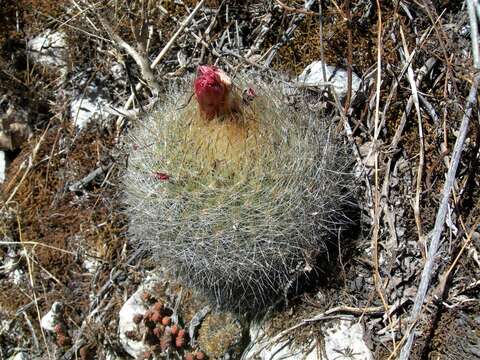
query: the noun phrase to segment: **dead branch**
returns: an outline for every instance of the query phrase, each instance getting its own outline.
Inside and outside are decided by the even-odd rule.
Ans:
[[[74,192],[81,190],[98,176],[106,172],[112,167],[114,163],[110,162],[109,164],[103,165],[92,171],[90,173],[80,180],[76,182],[68,187],[68,190]]]
[[[179,35],[183,32],[187,25],[188,25],[195,15],[203,5],[206,0],[201,0],[192,11],[189,15],[182,23],[179,28],[170,39],[164,47],[151,64],[149,69],[153,70],[163,58],[167,53],[175,42]],[[133,91],[125,104],[123,109],[124,111],[129,109],[135,97]],[[135,87],[135,90],[138,91],[143,87],[140,81]],[[123,121],[123,117],[121,115],[117,120],[117,124],[121,127],[121,122]]]
[[[140,69],[143,79],[147,82],[148,86],[157,91],[160,91],[161,88],[159,83],[156,79],[148,60],[145,55],[147,54],[142,55],[134,48],[119,36],[112,28],[109,22],[104,18],[101,15],[97,14],[99,20],[108,33],[110,37],[114,40],[117,45],[125,50],[134,60]]]
[[[471,30],[471,35],[472,51],[474,66],[476,69],[480,69],[480,60],[478,40],[478,20],[476,15],[475,4],[478,10],[477,1],[471,0],[467,0],[467,9],[469,17]]]
[[[405,335],[407,339],[400,353],[400,360],[407,360],[414,340],[414,329],[420,315],[422,308],[433,273],[433,269],[443,230],[451,192],[455,181],[455,177],[464,145],[468,129],[472,109],[476,102],[477,89],[480,79],[480,75],[476,75],[473,80],[467,101],[465,111],[452,155],[451,165],[448,171],[441,202],[436,218],[435,225],[432,233],[430,246],[428,250],[427,258],[423,269],[419,286],[410,317],[410,323],[412,327]]]

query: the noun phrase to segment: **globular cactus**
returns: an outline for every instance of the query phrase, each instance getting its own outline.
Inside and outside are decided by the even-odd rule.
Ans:
[[[196,287],[222,307],[242,311],[258,311],[277,300],[299,267],[303,268],[305,257],[326,251],[326,243],[348,220],[342,210],[349,196],[345,188],[351,185],[344,148],[335,138],[333,124],[317,113],[293,108],[282,101],[282,91],[278,83],[266,83],[247,75],[233,83],[225,73],[214,67],[201,67],[195,82],[195,99],[191,95],[192,81],[169,92],[157,108],[130,131],[128,167],[124,176],[125,199],[129,218],[129,231],[133,241],[151,251],[154,259],[168,268],[190,286]]]

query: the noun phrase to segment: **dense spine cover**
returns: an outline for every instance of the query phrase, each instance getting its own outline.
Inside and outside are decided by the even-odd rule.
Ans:
[[[236,107],[225,111],[205,114],[195,99],[188,101],[191,83],[184,88],[170,92],[161,105],[131,131],[129,164],[124,177],[125,193],[132,241],[152,251],[152,255],[158,263],[169,268],[188,284],[196,287],[223,307],[243,311],[258,311],[277,300],[306,256],[324,251],[329,237],[348,221],[343,212],[347,197],[344,191],[350,180],[343,149],[334,138],[332,125],[316,113],[295,110],[282,102],[278,84],[265,84],[255,79],[245,79],[231,85],[231,100]],[[255,89],[246,92],[256,95],[250,103],[241,99],[241,88],[248,83],[256,83]]]

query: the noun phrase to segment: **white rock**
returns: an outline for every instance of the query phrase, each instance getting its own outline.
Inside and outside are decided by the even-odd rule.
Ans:
[[[83,261],[83,266],[88,272],[93,274],[94,273],[98,270],[101,264],[101,263],[93,258],[89,259],[88,258]]]
[[[145,288],[142,285],[126,302],[122,307],[119,313],[119,339],[125,351],[134,358],[138,358],[143,353],[148,350],[148,346],[142,342],[127,338],[125,334],[128,331],[134,331],[137,329],[137,325],[132,321],[135,314],[144,314],[147,310],[142,301],[142,295]]]
[[[242,357],[242,360],[255,360],[259,359],[264,360],[307,360],[317,360],[316,352],[311,352],[307,354],[298,349],[292,349],[287,342],[281,342],[269,343],[272,339],[266,336],[262,326],[258,324],[253,324],[250,328],[250,333],[251,343]],[[311,349],[311,346],[307,346],[306,349]]]
[[[19,285],[23,283],[25,279],[25,272],[20,269],[15,269],[14,271],[10,273],[9,278],[15,285]]]
[[[0,271],[4,272],[5,273],[9,273],[15,270],[19,264],[18,255],[11,249],[10,248],[7,254],[3,260],[2,264],[0,267]]]
[[[119,84],[123,85],[126,84],[126,80],[125,80],[127,77],[124,68],[124,66],[119,63],[116,63],[110,67],[110,70],[112,74],[114,80],[118,81],[120,83]]]
[[[325,65],[325,71],[326,79],[323,78],[322,61],[315,61],[306,67],[302,73],[297,77],[297,85],[301,87],[305,86],[308,87],[317,87],[321,88],[331,84],[340,100],[344,98],[347,94],[348,88],[348,76],[346,70],[327,65]],[[352,71],[352,100],[360,89],[361,84],[361,80],[359,76]]]
[[[46,65],[61,67],[65,67],[66,63],[66,36],[64,33],[48,29],[28,42],[27,47],[30,51],[30,56],[37,62]]]
[[[24,352],[19,352],[9,357],[8,360],[30,360],[30,358],[28,354]]]
[[[325,339],[325,352],[327,355],[328,359],[337,359],[339,354],[348,354],[352,357],[359,360],[373,360],[373,355],[363,339],[365,335],[363,326],[353,319],[351,320],[338,320],[335,325],[329,328],[325,327],[324,333]],[[344,356],[348,359],[348,355]]]
[[[94,121],[103,119],[107,117],[108,113],[104,109],[107,103],[106,100],[99,96],[94,99],[87,97],[79,96],[72,101],[70,105],[70,114],[75,126],[80,129],[83,129],[90,121]]]
[[[6,162],[5,153],[4,151],[0,151],[0,183],[2,183],[5,181],[6,177]]]
[[[324,339],[324,349],[320,348],[313,337],[309,344],[302,349],[291,347],[287,341],[278,341],[272,344],[271,342],[272,338],[266,337],[264,332],[258,323],[250,327],[251,344],[242,357],[243,360],[254,360],[258,359],[265,360],[327,360],[331,360],[343,358],[350,358],[358,360],[373,360],[373,356],[363,339],[364,335],[364,331],[362,326],[354,320],[334,320],[323,324],[322,331]]]
[[[52,331],[53,333],[55,325],[59,322],[58,321],[63,309],[63,305],[59,302],[55,302],[52,306],[49,312],[43,316],[40,323],[42,328],[48,331]]]

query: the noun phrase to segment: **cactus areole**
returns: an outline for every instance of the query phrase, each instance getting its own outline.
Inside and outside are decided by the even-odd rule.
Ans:
[[[197,76],[194,82],[194,90],[196,98],[198,102],[200,110],[208,120],[223,113],[229,111],[229,97],[231,86],[231,80],[223,71],[215,66],[199,66],[197,70]]]

